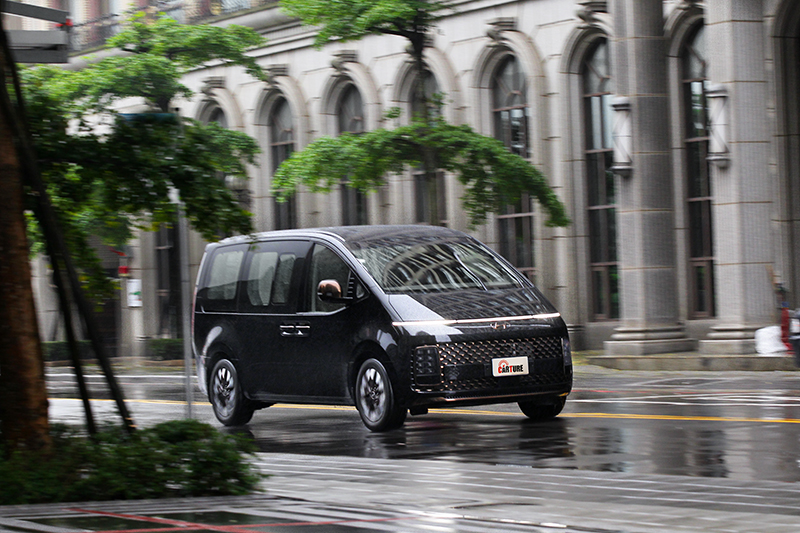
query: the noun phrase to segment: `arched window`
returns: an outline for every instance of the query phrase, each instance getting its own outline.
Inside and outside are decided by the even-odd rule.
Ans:
[[[280,164],[291,156],[294,150],[294,142],[295,138],[291,110],[287,101],[281,97],[273,106],[269,119],[270,145],[272,169],[273,175]],[[285,202],[275,202],[275,229],[281,229],[295,228],[297,224],[296,201],[293,197]]]
[[[214,107],[214,109],[209,113],[208,117],[208,123],[215,122],[219,124],[222,128],[228,128],[228,121],[226,116],[222,108],[218,107]]]
[[[493,107],[494,136],[505,144],[510,151],[524,158],[529,158],[527,84],[525,75],[516,57],[509,55],[500,62],[491,80],[491,91]],[[517,204],[507,206],[503,213],[498,216],[499,229],[500,253],[533,281],[535,275],[535,266],[533,244],[534,224],[531,199],[524,193]]]
[[[343,90],[336,109],[338,129],[339,134],[347,132],[358,133],[365,131],[364,110],[361,95],[356,86],[351,83]],[[341,185],[342,211],[342,220],[344,225],[364,225],[368,223],[367,204],[366,195],[349,186],[344,181]]]
[[[690,308],[692,318],[710,317],[715,315],[714,288],[714,256],[712,238],[712,194],[709,167],[707,159],[709,140],[709,112],[706,94],[708,83],[704,28],[701,23],[691,34],[681,51],[683,104],[684,114],[684,144],[686,153],[687,205],[689,234]]]
[[[177,230],[177,219],[174,223],[161,225],[155,235],[155,260],[156,294],[158,309],[158,334],[170,338],[181,338],[181,312],[180,265],[179,250],[182,243],[179,242],[180,234]],[[204,124],[216,123],[224,128],[228,128],[228,120],[223,109],[215,101],[207,101],[198,118]],[[218,172],[216,176],[229,187],[242,206],[246,210],[248,198],[246,183],[229,177],[222,172]]]
[[[435,76],[430,70],[425,70],[422,76],[416,76],[413,83],[409,96],[411,100],[411,110],[413,118],[421,116],[423,110],[421,101],[418,100],[418,95],[423,96],[427,106],[427,111],[430,118],[438,117],[442,112],[436,101],[436,95],[441,92]]]
[[[361,94],[353,84],[349,84],[344,90],[337,106],[338,133],[350,132],[359,133],[365,131],[364,124],[364,112]]]
[[[415,219],[416,223],[424,223],[435,225],[447,226],[448,222],[447,216],[446,187],[444,172],[438,169],[435,174],[435,191],[432,190],[433,185],[427,180],[424,168],[419,168],[414,171]],[[425,70],[420,77],[416,75],[409,94],[412,117],[417,118],[423,116],[423,111],[427,109],[428,119],[432,120],[438,117],[442,111],[436,103],[436,95],[440,93],[439,85],[434,74],[429,70]],[[437,220],[432,219],[431,201],[434,194],[436,198]],[[424,97],[425,105],[418,99],[419,94]]]
[[[250,193],[247,181],[233,176],[226,175],[221,172],[217,175],[226,185],[231,191],[243,209],[250,210]],[[229,128],[229,121],[223,109],[216,104],[211,104],[213,107],[204,114],[207,118],[205,123],[215,123],[224,128]]]
[[[503,141],[507,148],[514,153],[526,159],[529,151],[527,117],[528,113],[527,92],[527,86],[525,74],[522,70],[516,57],[509,55],[503,60],[492,79],[491,86],[492,93],[495,137]]]
[[[615,177],[611,168],[613,163],[612,116],[611,99],[613,90],[610,72],[609,46],[603,38],[594,45],[584,59],[581,68],[581,78],[583,90],[584,129],[585,133],[584,148],[586,169],[588,224],[593,320],[618,319],[620,310],[617,251],[616,210],[616,196]]]

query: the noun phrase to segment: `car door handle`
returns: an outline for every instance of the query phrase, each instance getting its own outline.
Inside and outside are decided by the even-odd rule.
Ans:
[[[301,324],[283,324],[279,327],[281,336],[288,337],[306,337],[310,336],[311,325],[307,324],[299,323]]]

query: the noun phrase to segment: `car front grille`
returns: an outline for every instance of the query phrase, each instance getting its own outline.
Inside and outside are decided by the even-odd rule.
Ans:
[[[472,391],[482,391],[480,395],[486,394],[501,393],[507,389],[516,389],[562,383],[569,379],[563,365],[562,339],[556,336],[516,339],[502,339],[449,343],[442,343],[435,345],[438,352],[441,379],[432,384],[430,379],[418,379],[422,376],[411,375],[416,390],[423,392],[443,392],[468,393]],[[493,377],[491,369],[492,359],[496,358],[528,356],[529,374],[523,376]]]

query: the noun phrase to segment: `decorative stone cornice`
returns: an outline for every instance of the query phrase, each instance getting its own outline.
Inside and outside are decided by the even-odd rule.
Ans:
[[[434,39],[432,35],[426,34],[423,38],[423,48],[434,48]],[[414,55],[414,45],[410,43],[405,48],[406,53],[412,56]]]
[[[215,89],[225,89],[225,76],[212,76],[204,79],[201,89],[202,93],[208,96],[212,94]]]
[[[692,9],[696,7],[702,8],[703,0],[682,0],[676,7],[676,9],[681,10],[688,10]]]
[[[487,23],[490,27],[487,31],[487,36],[493,40],[496,44],[502,44],[505,40],[501,33],[508,31],[515,31],[517,26],[517,21],[515,17],[503,17],[491,20]]]
[[[275,86],[277,82],[276,78],[289,75],[289,69],[287,64],[273,64],[264,69],[266,77],[266,81],[269,86]]]
[[[331,66],[341,75],[347,74],[347,70],[345,66],[346,63],[358,63],[358,55],[356,51],[352,50],[343,50],[333,54],[333,58],[331,61]]]
[[[576,12],[576,16],[583,21],[581,27],[586,28],[598,26],[601,23],[597,13],[607,13],[607,1],[603,0],[584,0],[577,3],[581,6]]]
[[[607,0],[581,0],[576,2],[585,10],[597,13],[598,12],[607,12]]]

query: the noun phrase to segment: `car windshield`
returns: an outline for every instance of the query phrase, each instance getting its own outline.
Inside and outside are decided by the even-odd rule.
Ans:
[[[386,293],[428,292],[473,289],[489,290],[522,286],[520,278],[483,246],[472,240],[405,243],[394,239],[385,241],[373,241],[366,243],[350,243],[349,248]]]

